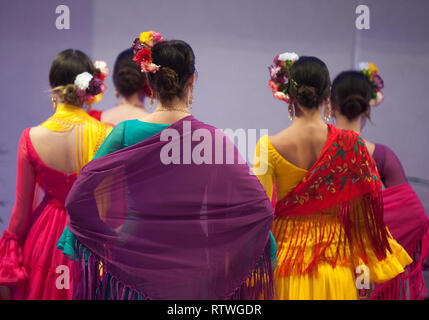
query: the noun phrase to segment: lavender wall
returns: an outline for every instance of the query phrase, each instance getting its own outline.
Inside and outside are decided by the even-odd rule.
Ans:
[[[286,51],[295,51],[302,55],[316,55],[327,63],[333,77],[342,70],[352,68],[357,61],[368,60],[376,62],[385,81],[386,102],[373,112],[373,124],[368,124],[363,135],[370,140],[387,144],[398,154],[408,175],[429,179],[429,152],[427,145],[429,114],[426,103],[429,99],[427,84],[429,69],[428,56],[429,2],[424,0],[413,0],[410,6],[404,1],[381,0],[355,1],[333,0],[326,1],[308,0],[267,0],[263,1],[231,0],[208,1],[196,0],[123,0],[66,0],[62,1],[46,0],[0,0],[0,68],[2,75],[0,90],[2,98],[0,136],[0,147],[7,152],[0,156],[0,200],[6,200],[6,207],[0,207],[0,216],[5,224],[0,226],[0,230],[6,227],[13,202],[16,171],[16,148],[20,134],[24,128],[38,124],[51,114],[51,104],[47,93],[49,65],[57,52],[70,47],[80,48],[94,58],[107,60],[111,70],[117,54],[128,46],[140,32],[152,29],[159,31],[167,38],[184,39],[193,46],[197,59],[198,79],[195,87],[194,114],[201,119],[222,128],[268,128],[272,134],[289,125],[286,104],[273,99],[267,86],[268,76],[267,68],[275,54]],[[355,8],[360,3],[369,5],[371,12],[371,29],[359,31],[355,27]],[[69,5],[71,12],[71,30],[57,30],[55,26],[55,7],[61,4]],[[113,93],[113,86],[110,76],[107,81],[108,90],[103,101],[95,108],[106,109],[117,103]],[[424,204],[429,210],[429,193],[426,188],[415,186]]]

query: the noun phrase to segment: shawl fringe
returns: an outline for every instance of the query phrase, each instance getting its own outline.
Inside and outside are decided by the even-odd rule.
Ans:
[[[423,263],[427,256],[429,248],[429,225],[427,222],[425,229],[424,235],[419,239],[412,250],[409,254],[413,260],[413,261],[410,265],[406,266],[405,271],[393,279],[377,287],[374,291],[371,297],[371,300],[424,300],[426,297],[426,287],[423,272]]]
[[[76,256],[79,260],[74,271],[77,275],[73,295],[73,300],[152,300],[152,297],[124,282],[115,276],[104,267],[101,259],[94,254],[78,241],[76,241]],[[253,270],[249,273],[238,287],[225,297],[225,300],[256,300],[261,299],[270,300],[274,298],[274,285],[273,272],[271,264],[270,246],[267,245]],[[86,262],[85,256],[88,260]]]
[[[392,251],[388,241],[388,232],[383,220],[383,205],[381,191],[379,194],[370,193],[339,204],[337,206],[313,213],[290,216],[277,212],[272,231],[279,244],[277,255],[279,262],[277,273],[282,277],[306,274],[317,272],[317,267],[320,262],[329,262],[334,268],[337,264],[346,265],[358,258],[362,259],[364,263],[368,263],[368,250],[372,250],[379,260],[383,260],[387,255],[387,251]]]

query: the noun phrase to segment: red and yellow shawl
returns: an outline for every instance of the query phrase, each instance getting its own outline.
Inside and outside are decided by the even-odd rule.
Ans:
[[[279,262],[276,272],[278,276],[300,275],[317,272],[317,266],[322,262],[328,263],[333,267],[339,265],[351,267],[361,264],[367,264],[372,260],[383,260],[392,251],[389,242],[390,235],[383,221],[383,204],[381,194],[381,185],[375,163],[368,152],[363,139],[354,132],[341,130],[329,124],[329,134],[327,142],[318,160],[308,172],[304,179],[288,194],[284,198],[277,201],[275,209],[275,219],[271,230],[279,245],[277,255]]]

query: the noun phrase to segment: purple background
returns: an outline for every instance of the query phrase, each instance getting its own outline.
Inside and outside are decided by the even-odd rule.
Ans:
[[[132,41],[140,32],[152,29],[160,32],[168,39],[182,39],[190,43],[195,51],[198,77],[195,87],[193,113],[200,119],[221,128],[268,128],[271,135],[289,125],[286,104],[274,99],[268,86],[268,68],[277,52],[294,51],[301,55],[315,55],[326,62],[333,78],[342,70],[353,68],[359,61],[375,61],[385,82],[385,102],[372,112],[372,123],[368,123],[362,135],[369,140],[385,144],[392,148],[401,159],[407,175],[429,180],[429,151],[427,146],[429,113],[427,103],[429,99],[428,81],[429,69],[429,19],[429,1],[423,0],[402,1],[382,0],[355,1],[333,0],[267,0],[263,1],[231,0],[204,1],[200,0],[125,0],[121,1],[107,0],[38,0],[0,0],[0,67],[2,79],[0,83],[1,105],[0,147],[5,153],[0,155],[0,201],[7,202],[0,210],[0,230],[6,229],[14,199],[16,172],[16,149],[21,132],[27,127],[39,124],[53,112],[49,95],[48,73],[51,61],[57,53],[66,48],[77,48],[87,53],[94,59],[106,60],[111,71],[117,54],[131,45]],[[355,9],[358,4],[367,4],[371,10],[371,30],[356,30],[355,25]],[[62,4],[68,5],[71,13],[71,30],[56,30],[56,7]],[[116,103],[111,76],[105,82],[108,89],[102,102],[93,106],[98,109],[108,109]],[[429,189],[418,185],[413,185],[425,206],[429,210]]]

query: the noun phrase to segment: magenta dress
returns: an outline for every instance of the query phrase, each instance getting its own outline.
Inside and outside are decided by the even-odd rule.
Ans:
[[[77,173],[67,174],[51,168],[44,164],[36,152],[31,142],[29,135],[30,127],[23,132],[20,140],[18,152],[18,176],[16,190],[16,200],[9,225],[0,241],[0,284],[12,288],[11,299],[26,300],[63,300],[72,298],[72,280],[73,262],[67,259],[56,247],[57,242],[66,224],[68,219],[64,203],[67,195],[77,177]],[[44,199],[36,206],[34,205],[37,199],[34,195],[37,189],[44,191]]]
[[[387,146],[380,144],[376,144],[373,156],[382,181],[385,188],[383,192],[384,216],[384,221],[392,235],[407,251],[413,260],[412,264],[408,265],[404,273],[382,285],[377,287],[373,294],[373,299],[391,300],[406,299],[414,300],[426,298],[426,289],[422,271],[429,259],[429,220],[421,203],[417,195],[413,189],[408,183],[404,170],[400,161],[393,151]]]

